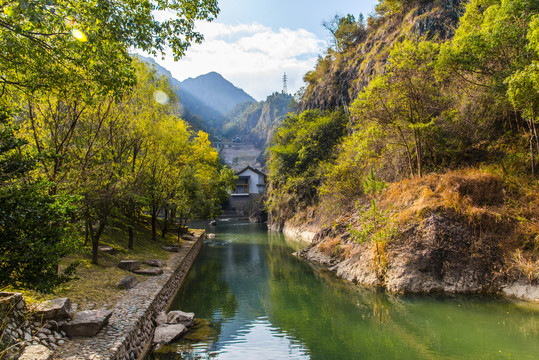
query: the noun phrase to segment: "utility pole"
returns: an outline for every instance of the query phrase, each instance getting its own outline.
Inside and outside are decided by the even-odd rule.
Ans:
[[[283,76],[283,88],[282,92],[283,94],[287,94],[288,93],[287,88],[287,78],[286,71]]]

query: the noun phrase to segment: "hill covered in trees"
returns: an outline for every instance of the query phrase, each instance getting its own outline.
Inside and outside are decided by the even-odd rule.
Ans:
[[[536,115],[539,108],[539,3],[529,0],[472,0],[467,2],[443,0],[380,0],[374,15],[336,17],[325,25],[334,36],[333,44],[305,77],[306,86],[299,102],[299,113],[286,118],[275,134],[269,153],[270,182],[268,207],[273,228],[299,227],[317,232],[313,245],[300,254],[306,257],[329,265],[341,276],[364,283],[382,285],[393,291],[455,291],[474,292],[500,289],[501,284],[520,279],[536,284],[539,279],[539,186],[536,167],[539,150]]]

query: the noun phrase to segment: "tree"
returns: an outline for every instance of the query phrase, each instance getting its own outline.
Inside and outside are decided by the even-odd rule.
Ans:
[[[179,59],[192,42],[200,42],[203,36],[195,30],[195,20],[212,20],[219,11],[216,0],[184,0],[176,1],[158,0],[150,2],[144,0],[120,1],[99,0],[98,3],[86,0],[55,0],[46,2],[35,0],[23,0],[19,1],[3,0],[0,16],[0,74],[1,95],[5,92],[7,86],[23,88],[31,92],[38,90],[48,91],[56,86],[71,82],[82,93],[86,92],[86,82],[97,82],[102,93],[112,91],[118,94],[134,82],[133,71],[130,67],[131,60],[127,52],[131,48],[138,48],[153,54],[163,53],[169,45],[175,58]],[[157,10],[169,16],[163,20],[156,20]]]
[[[530,148],[531,168],[532,175],[535,176],[534,139],[537,151],[539,155],[539,138],[536,124],[539,111],[539,15],[537,15],[530,23],[527,37],[529,41],[528,48],[536,55],[529,65],[524,68],[518,70],[506,79],[508,86],[507,92],[510,101],[514,108],[522,111],[523,116],[527,121],[530,136],[529,139]]]
[[[8,285],[31,288],[46,292],[50,291],[57,285],[68,280],[72,277],[75,265],[71,265],[62,273],[58,273],[58,265],[61,259],[75,250],[75,243],[69,235],[71,230],[69,224],[73,214],[73,210],[69,198],[49,195],[47,191],[47,185],[43,180],[28,178],[29,172],[35,168],[35,159],[24,153],[26,142],[15,137],[11,126],[8,112],[3,107],[0,111],[0,251],[0,287]]]
[[[353,15],[347,14],[346,16],[342,17],[336,14],[331,20],[323,22],[323,26],[332,34],[333,38],[332,40],[335,50],[341,52],[347,51],[352,46],[365,38],[367,33],[363,20],[363,16],[361,13],[357,22]]]
[[[534,173],[534,140],[538,148],[535,120],[537,109],[537,87],[535,87],[538,56],[537,47],[537,18],[539,14],[539,2],[532,0],[471,0],[466,6],[466,11],[452,41],[443,45],[441,51],[441,66],[450,70],[450,74],[463,81],[469,89],[477,93],[484,93],[483,107],[493,108],[496,116],[492,129],[500,128],[504,132],[513,131],[528,127],[532,173]],[[520,113],[516,113],[511,122],[511,115],[515,109]],[[522,126],[521,115],[526,122],[526,126]],[[499,134],[493,134],[490,138],[498,138]],[[506,125],[508,118],[510,127]]]
[[[372,80],[354,102],[351,108],[352,113],[359,126],[374,121],[381,127],[392,131],[405,150],[411,175],[422,176],[423,172],[424,148],[428,133],[433,131],[436,126],[436,121],[448,107],[448,102],[441,91],[441,85],[435,79],[435,69],[439,45],[428,41],[416,41],[406,40],[394,46],[391,51],[386,73]]]

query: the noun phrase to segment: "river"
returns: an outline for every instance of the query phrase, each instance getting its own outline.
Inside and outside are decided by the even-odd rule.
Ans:
[[[292,252],[306,245],[291,239],[286,239],[283,235],[269,232],[264,224],[232,223],[222,222],[215,227],[206,227],[207,232],[216,234],[215,238],[206,243],[171,308],[195,313],[197,324],[191,334],[177,343],[165,346],[149,355],[149,359],[238,359],[242,360],[285,359],[539,359],[539,305],[487,296],[467,296],[431,295],[397,296],[372,288],[361,287],[337,278],[333,273],[292,256]]]

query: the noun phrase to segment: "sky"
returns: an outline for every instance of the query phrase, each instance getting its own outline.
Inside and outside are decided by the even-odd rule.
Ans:
[[[194,44],[188,50],[186,56],[176,63],[169,55],[163,60],[159,56],[155,60],[161,65],[168,69],[176,79],[181,80],[215,71],[259,101],[264,99],[272,93],[283,89],[283,75],[286,71],[288,92],[294,95],[303,85],[303,76],[315,66],[318,55],[323,55],[328,47],[329,33],[322,25],[324,20],[329,20],[337,14],[341,15],[352,14],[357,17],[362,12],[366,17],[373,12],[376,0],[219,0],[220,13],[212,23],[202,22],[197,24],[197,29],[203,34],[205,39],[202,44]]]

